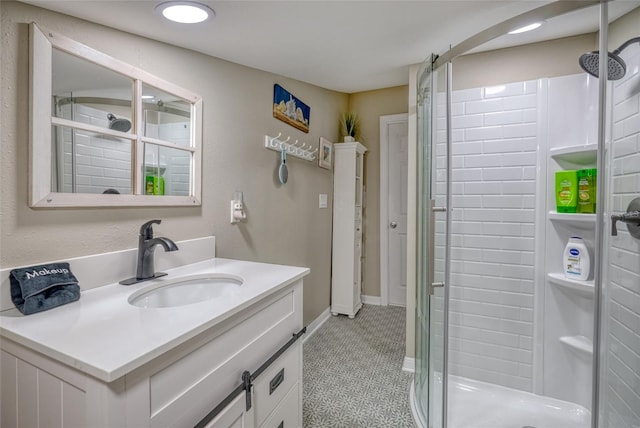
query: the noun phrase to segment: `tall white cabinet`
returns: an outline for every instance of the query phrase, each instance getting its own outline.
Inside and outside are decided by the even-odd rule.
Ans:
[[[334,145],[333,239],[332,262],[332,284],[331,311],[332,315],[343,314],[353,318],[362,306],[361,295],[362,280],[363,236],[363,185],[364,155],[367,149],[359,142],[341,143]]]

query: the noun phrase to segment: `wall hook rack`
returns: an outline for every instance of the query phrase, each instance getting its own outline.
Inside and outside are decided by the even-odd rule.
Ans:
[[[295,140],[295,143],[290,143],[291,138],[290,136],[283,140],[280,140],[281,134],[275,137],[272,137],[268,135],[265,135],[265,141],[264,145],[268,149],[280,152],[284,149],[288,156],[297,157],[309,161],[313,161],[316,157],[317,148],[313,151],[312,145],[305,142],[299,142],[299,140]]]

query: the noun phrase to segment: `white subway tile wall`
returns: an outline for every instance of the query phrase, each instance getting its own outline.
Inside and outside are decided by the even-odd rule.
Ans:
[[[131,194],[131,141],[107,136],[91,132],[64,128],[57,130],[58,139],[63,143],[64,158],[63,169],[58,175],[62,181],[62,192],[73,193],[73,180],[72,144],[75,144],[75,193],[102,193],[107,189],[114,189],[123,194]],[[160,154],[166,162],[165,181],[165,194],[185,196],[189,195],[190,173],[190,153],[172,149],[160,148]],[[185,146],[189,145],[190,128],[188,123],[147,124],[147,136],[173,142]],[[68,104],[62,107],[62,116],[71,120],[71,108],[75,108],[73,120],[104,127],[108,126],[107,111],[83,105],[74,105]],[[155,147],[156,153],[159,147]]]
[[[146,157],[148,163],[154,164],[159,161],[161,165],[166,165],[166,169],[163,176],[165,180],[165,193],[169,195],[184,196],[188,196],[190,188],[190,161],[191,157],[189,152],[151,145],[147,145],[146,149],[151,155]],[[177,122],[173,123],[153,124],[147,124],[145,135],[149,137],[155,138],[174,143],[183,146],[188,147],[190,143],[190,126],[189,122]]]
[[[188,196],[190,188],[190,162],[191,156],[189,152],[172,149],[165,149],[167,160],[166,186],[167,194],[179,196]],[[166,141],[170,141],[176,144],[183,146],[188,147],[190,143],[190,126],[189,122],[179,122],[175,123],[167,123],[159,125],[159,138]]]
[[[530,81],[492,87],[455,91],[452,95],[452,165],[452,232],[451,239],[452,257],[450,295],[450,327],[449,370],[452,374],[527,391],[533,390],[534,237],[537,151],[537,81]],[[445,189],[446,121],[444,117],[444,95],[440,94],[438,101],[436,188],[436,205],[446,205],[444,199]],[[441,280],[444,267],[444,227],[443,215],[436,220],[436,280]],[[443,301],[437,297],[434,301],[434,309],[441,311]]]
[[[549,115],[544,123],[538,124],[538,81],[530,81],[489,88],[479,88],[457,91],[452,94],[452,206],[449,355],[449,373],[527,391],[533,391],[534,327],[534,297],[544,284],[535,285],[535,231],[536,211],[546,209],[536,205],[537,152],[541,148],[563,146],[575,141],[593,143],[595,113],[590,111],[583,127],[567,127],[562,116]],[[640,243],[631,237],[624,225],[619,226],[619,236],[611,239],[605,308],[605,377],[602,405],[607,428],[640,427]],[[612,162],[611,199],[613,211],[625,211],[629,202],[640,194],[640,45],[634,45],[625,50],[624,58],[627,63],[627,77],[613,84]],[[436,106],[435,141],[435,165],[433,191],[436,206],[445,206],[446,126],[444,94],[439,93]],[[437,371],[442,370],[441,350],[442,346],[443,290],[437,287],[431,302],[431,366]],[[444,281],[444,250],[446,226],[443,213],[437,213],[435,227],[435,282]],[[576,86],[577,98],[566,101],[581,105],[595,95],[592,87],[584,92],[583,80],[569,75],[548,80],[554,84]],[[538,141],[538,125],[553,127],[556,138],[549,142]]]
[[[58,141],[62,141],[64,154],[62,191],[66,193],[74,192],[73,179],[73,145],[75,145],[75,193],[102,193],[108,189],[114,189],[123,194],[131,194],[131,144],[129,140],[110,137],[91,132],[67,128],[57,129]],[[82,105],[67,104],[62,107],[63,117],[77,121],[107,128],[108,124],[107,116],[108,112]],[[75,108],[72,117],[71,108]]]
[[[631,237],[624,225],[620,225],[618,237],[610,237],[609,272],[609,291],[606,313],[609,317],[606,321],[605,380],[604,406],[606,426],[610,428],[627,428],[640,426],[640,242]],[[621,55],[627,64],[627,76],[613,84],[613,170],[612,193],[613,211],[625,211],[630,201],[640,195],[640,91],[640,46],[636,44],[627,48]]]

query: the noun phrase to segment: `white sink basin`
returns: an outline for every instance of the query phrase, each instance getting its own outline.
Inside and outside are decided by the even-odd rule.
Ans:
[[[237,275],[218,273],[201,274],[185,276],[151,285],[135,292],[128,299],[129,304],[144,308],[161,308],[181,306],[197,303],[213,299],[232,296],[239,291],[239,286],[243,284],[243,279]]]

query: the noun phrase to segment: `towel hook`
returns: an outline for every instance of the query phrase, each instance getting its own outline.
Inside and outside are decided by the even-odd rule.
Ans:
[[[281,135],[281,133],[279,133],[276,137],[272,137],[270,141],[270,145],[274,146],[273,145],[274,141],[278,139]]]

